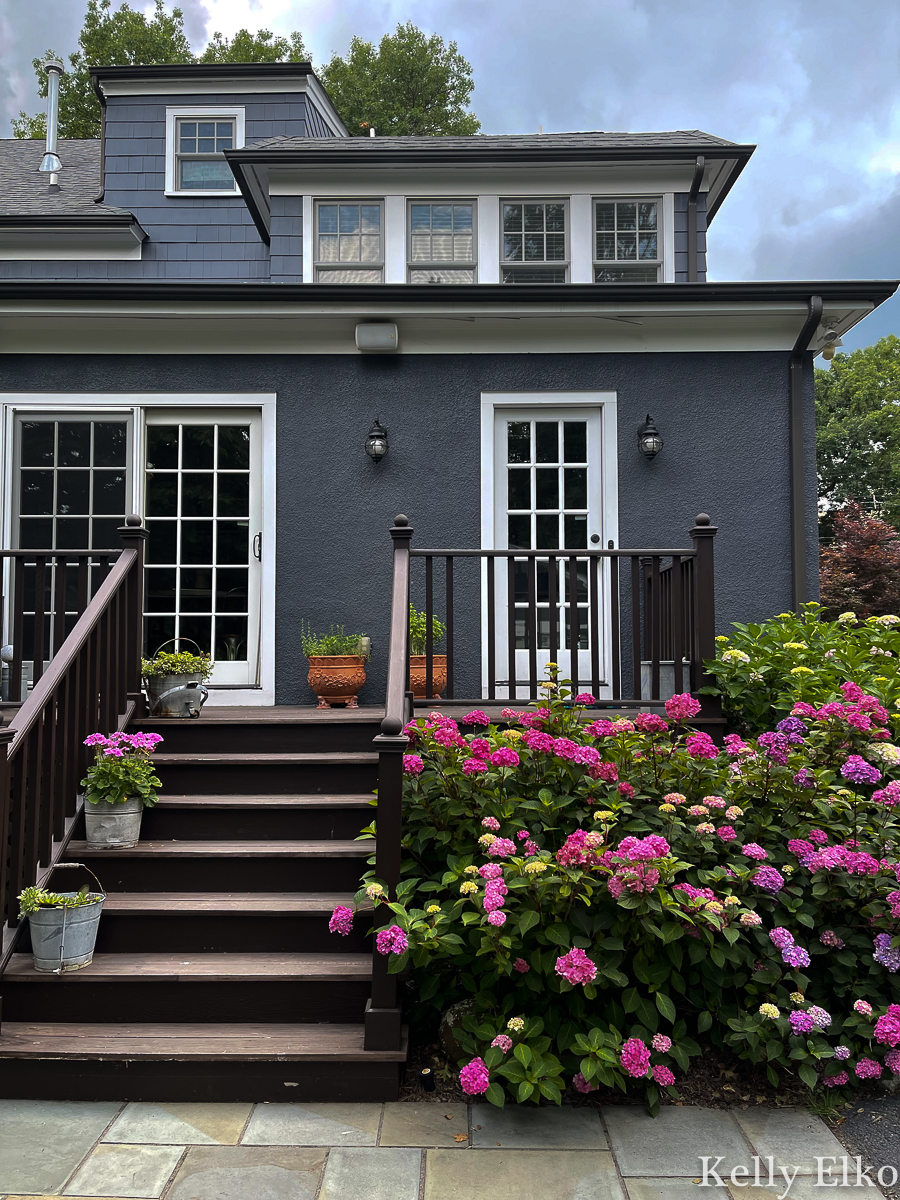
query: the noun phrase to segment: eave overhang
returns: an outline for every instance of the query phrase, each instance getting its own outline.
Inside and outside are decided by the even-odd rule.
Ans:
[[[0,259],[7,257],[25,258],[34,257],[38,248],[41,258],[51,258],[60,251],[68,257],[75,257],[80,250],[90,257],[100,257],[107,251],[112,255],[138,251],[148,234],[130,213],[88,214],[57,215],[41,214],[0,216]]]

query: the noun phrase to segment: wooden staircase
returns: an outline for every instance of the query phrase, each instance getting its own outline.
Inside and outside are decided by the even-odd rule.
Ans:
[[[372,819],[378,757],[371,744],[380,729],[382,710],[207,709],[199,721],[140,721],[137,727],[161,733],[165,740],[154,760],[163,784],[158,807],[144,812],[141,843],[134,849],[89,850],[79,817],[61,860],[90,865],[108,893],[93,964],[60,977],[34,971],[25,931],[3,977],[3,1021],[0,1036],[0,1097],[165,1100],[378,1100],[395,1098],[407,1048],[364,1050],[364,1011],[373,991],[373,958],[366,913],[348,938],[328,933],[328,917],[336,904],[350,904],[375,842],[354,840]],[[50,878],[60,888],[92,882],[86,872],[67,870]]]

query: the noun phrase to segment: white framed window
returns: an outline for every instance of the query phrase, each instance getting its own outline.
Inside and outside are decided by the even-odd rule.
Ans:
[[[245,113],[243,108],[193,106],[189,108],[166,108],[166,195],[216,196],[237,194],[236,182],[224,156],[224,150],[240,148],[244,145]]]
[[[408,206],[407,244],[408,248],[408,282],[413,283],[467,284],[476,282],[477,258],[476,219],[476,205],[474,201],[460,200],[433,201],[411,200]]]
[[[568,230],[568,204],[564,199],[550,200],[502,200],[501,205],[501,282],[514,284],[529,283],[566,283],[568,276],[569,247]]]
[[[658,282],[663,264],[663,205],[660,197],[596,198],[593,207],[593,235],[594,281],[598,283],[623,282]]]
[[[324,201],[315,202],[315,282],[346,284],[379,283],[383,281],[384,259],[384,206],[381,200]]]

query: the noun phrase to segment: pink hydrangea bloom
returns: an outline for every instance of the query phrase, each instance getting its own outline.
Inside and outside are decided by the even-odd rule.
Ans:
[[[499,767],[515,767],[519,765],[520,758],[517,752],[507,747],[501,747],[492,754],[490,760],[493,765]]]
[[[665,732],[668,728],[668,723],[663,717],[657,714],[649,713],[640,713],[635,716],[634,722],[637,729],[644,733],[650,733]]]
[[[590,693],[580,693],[574,697],[574,704],[589,706],[596,704],[596,698]]]
[[[352,910],[345,906],[336,906],[329,921],[329,928],[330,932],[346,936],[352,931],[354,914]]]
[[[885,1055],[884,1064],[895,1074],[900,1076],[900,1049],[891,1051]]]
[[[568,760],[574,760],[576,754],[579,748],[575,742],[567,738],[555,738],[553,744],[553,752],[556,757],[562,758]]]
[[[696,759],[712,759],[718,757],[718,749],[713,740],[707,733],[701,731],[692,734],[687,737],[685,745],[690,757]]]
[[[849,1077],[846,1071],[841,1071],[839,1074],[831,1076],[823,1076],[822,1083],[828,1088],[843,1086],[849,1082]]]
[[[769,934],[769,939],[779,950],[783,950],[795,944],[795,940],[792,934],[784,927],[776,927],[771,930]]]
[[[472,755],[478,758],[486,759],[490,756],[491,750],[491,744],[486,738],[476,737],[469,742],[469,749]]]
[[[854,1070],[859,1079],[880,1078],[883,1072],[882,1065],[877,1061],[863,1056],[856,1064]]]
[[[497,910],[491,911],[488,916],[488,923],[492,926],[499,927],[506,923],[506,915],[502,910],[498,909]]]
[[[587,724],[584,728],[586,733],[595,738],[599,738],[613,736],[620,732],[616,727],[615,722],[608,720],[600,720]]]
[[[633,786],[627,782],[623,781],[617,785],[618,792],[626,799],[633,799],[635,794],[635,790]]]
[[[663,1034],[657,1033],[652,1037],[651,1044],[653,1049],[661,1053],[666,1053],[672,1048],[672,1042],[670,1038]]]
[[[379,953],[383,955],[404,953],[408,948],[408,942],[407,937],[403,930],[397,925],[392,925],[387,929],[380,931],[376,936],[376,947]]]
[[[515,843],[509,839],[503,838],[496,838],[487,849],[487,856],[493,858],[504,858],[512,856],[516,853]]]
[[[650,1050],[641,1039],[634,1037],[626,1040],[620,1053],[620,1061],[622,1066],[631,1077],[636,1078],[646,1077],[649,1071],[651,1054]]]
[[[675,792],[666,794],[663,798],[664,802],[677,807],[677,806],[686,802],[686,796],[680,793]]]
[[[885,1014],[878,1018],[875,1025],[875,1040],[880,1044],[896,1047],[900,1044],[900,1005],[891,1004]]]
[[[633,862],[638,861],[651,861],[668,856],[671,852],[669,843],[659,835],[652,834],[642,839],[632,836],[628,836],[620,842],[616,850],[616,855]]]
[[[488,863],[480,867],[478,873],[481,878],[491,880],[502,878],[503,870],[499,864],[492,864]]]
[[[671,1069],[664,1065],[658,1064],[653,1066],[652,1071],[654,1081],[660,1086],[670,1086],[674,1084],[675,1078]]]
[[[702,803],[709,809],[716,810],[723,810],[727,808],[727,801],[720,797],[713,795],[703,797]]]
[[[555,967],[556,973],[573,985],[591,983],[596,976],[597,968],[581,948],[574,948],[565,955],[558,958]]]
[[[497,832],[500,828],[500,823],[496,818],[488,816],[482,819],[481,824],[482,827],[492,832]]]
[[[480,758],[472,757],[463,761],[462,766],[463,773],[468,776],[474,776],[486,773],[488,769],[488,764]]]
[[[573,1078],[573,1084],[577,1091],[583,1094],[588,1094],[598,1089],[598,1085],[587,1081],[582,1073],[578,1072]]]
[[[507,1035],[501,1033],[495,1037],[491,1043],[492,1047],[500,1048],[503,1053],[508,1053],[511,1049],[513,1045],[512,1039]]]
[[[461,724],[473,726],[488,726],[490,723],[490,718],[481,710],[476,709],[469,712],[461,718]]]
[[[717,835],[723,842],[729,842],[736,839],[737,835],[733,827],[728,825],[720,826],[716,831]]]
[[[515,960],[514,966],[514,970],[522,974],[528,973],[531,969],[528,963],[521,957]]]
[[[530,730],[522,737],[522,744],[531,750],[543,753],[549,753],[553,752],[554,740],[551,735],[541,731],[535,730]]]
[[[414,776],[421,774],[424,769],[424,762],[421,756],[409,754],[403,756],[403,769],[406,774]]]
[[[863,698],[864,694],[863,689],[856,683],[848,680],[839,687],[845,702],[857,702]]]
[[[752,842],[745,844],[742,848],[741,853],[745,856],[760,861],[767,859],[768,855],[764,849],[756,843]]]
[[[664,707],[669,718],[676,721],[687,721],[698,714],[702,704],[688,693],[677,694],[665,701]]]
[[[784,888],[785,881],[784,877],[777,869],[770,867],[761,867],[753,874],[752,879],[757,886],[763,890],[774,894],[780,891]]]
[[[490,1084],[490,1077],[489,1072],[482,1058],[476,1057],[463,1067],[460,1072],[460,1082],[463,1092],[468,1095],[480,1095],[486,1092]]]
[[[530,839],[525,842],[523,851],[526,856],[532,856],[536,855],[540,852],[540,848],[534,840]]]
[[[578,745],[575,750],[572,761],[589,768],[599,768],[601,761],[601,757],[598,751],[594,747],[590,746]]]
[[[618,870],[609,879],[607,883],[608,889],[617,901],[625,891],[634,894],[644,894],[653,890],[659,882],[660,877],[658,869],[640,864],[635,864]]]
[[[863,1000],[856,1000],[853,1006],[855,1012],[861,1016],[868,1017],[872,1015],[873,1010],[871,1004]]]

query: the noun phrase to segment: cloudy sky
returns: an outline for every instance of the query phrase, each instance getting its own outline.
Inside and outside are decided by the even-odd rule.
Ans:
[[[473,65],[476,84],[473,105],[485,132],[588,130],[700,129],[735,141],[758,143],[758,150],[717,217],[709,238],[712,279],[900,278],[900,5],[894,0],[682,0],[557,0],[551,5],[533,0],[278,0],[181,0],[191,43],[198,52],[216,29],[229,36],[240,27],[300,30],[316,64],[345,51],[353,34],[375,41],[404,19],[455,41]],[[85,0],[0,0],[0,129],[20,109],[39,110],[30,60],[50,47],[64,54],[75,48]],[[900,329],[900,300],[895,298],[844,339],[848,350]]]

